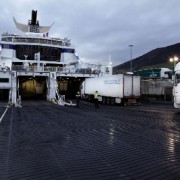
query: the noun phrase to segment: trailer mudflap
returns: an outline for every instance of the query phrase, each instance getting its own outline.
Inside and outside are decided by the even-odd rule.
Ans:
[[[137,99],[133,98],[129,98],[128,100],[127,98],[127,102],[124,102],[124,106],[131,105],[136,105],[140,106],[141,104]]]
[[[137,102],[137,100],[133,98],[131,98],[127,100],[129,101],[127,102]]]

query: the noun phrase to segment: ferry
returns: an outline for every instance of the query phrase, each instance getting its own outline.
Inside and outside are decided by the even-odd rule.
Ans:
[[[66,99],[75,98],[75,93],[79,90],[83,80],[88,77],[95,77],[107,75],[112,75],[112,64],[103,65],[86,63],[81,60],[76,53],[75,47],[72,45],[71,40],[67,37],[62,38],[50,37],[49,32],[53,24],[49,26],[41,26],[37,18],[37,11],[32,10],[31,20],[29,20],[27,25],[20,23],[13,18],[16,28],[21,31],[23,35],[12,34],[5,32],[1,34],[0,43],[0,100],[7,100],[8,104],[18,106],[21,104],[21,100],[31,98],[35,99],[42,98],[46,99],[49,101],[56,101],[61,105]]]

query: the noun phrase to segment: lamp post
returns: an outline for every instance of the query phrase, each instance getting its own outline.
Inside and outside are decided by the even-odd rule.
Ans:
[[[130,49],[130,59],[131,57],[130,64],[130,71],[131,73],[133,69],[132,68],[132,51],[133,45],[129,45]]]
[[[173,57],[168,60],[171,62],[173,62],[173,73],[174,75],[174,71],[176,63],[176,62],[180,59],[176,56]]]

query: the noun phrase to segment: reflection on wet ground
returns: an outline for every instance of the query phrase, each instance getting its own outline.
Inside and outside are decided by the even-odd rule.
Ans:
[[[94,104],[80,101],[80,108],[68,106],[63,107],[44,101],[24,101],[21,108],[10,107],[0,123],[0,180],[23,179],[29,180],[36,179],[48,179],[52,180],[69,179],[80,179],[84,180],[91,179],[119,179],[180,179],[180,110],[174,108],[172,103],[145,103],[140,106],[110,106],[100,105],[100,109],[95,110]],[[6,107],[0,106],[0,112],[2,115]]]

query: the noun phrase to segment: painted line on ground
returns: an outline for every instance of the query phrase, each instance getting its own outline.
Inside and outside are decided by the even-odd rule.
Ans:
[[[2,120],[8,109],[7,107],[6,109],[2,115],[0,119],[0,124]]]

